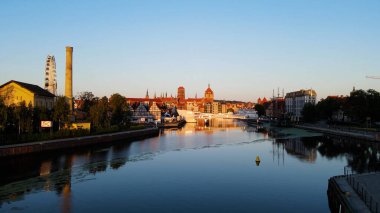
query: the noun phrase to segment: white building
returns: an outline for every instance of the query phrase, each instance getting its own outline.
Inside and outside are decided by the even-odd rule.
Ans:
[[[302,113],[303,108],[306,103],[310,103],[315,104],[316,102],[317,95],[315,91],[311,89],[307,90],[303,90],[287,93],[285,97],[285,103],[286,113],[290,115],[292,120],[295,121],[299,121],[299,120],[302,116],[301,111]]]
[[[57,95],[57,87],[56,72],[56,68],[55,57],[53,56],[48,55],[46,60],[45,77],[45,90],[47,90],[51,93],[55,95]]]

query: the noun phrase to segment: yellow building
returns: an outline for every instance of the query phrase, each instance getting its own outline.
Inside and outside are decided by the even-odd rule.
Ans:
[[[5,104],[8,105],[14,104],[16,105],[25,100],[27,107],[30,103],[34,107],[40,107],[38,108],[44,107],[50,109],[53,107],[55,95],[47,91],[36,85],[34,85],[12,80],[0,86],[0,95],[3,99]]]

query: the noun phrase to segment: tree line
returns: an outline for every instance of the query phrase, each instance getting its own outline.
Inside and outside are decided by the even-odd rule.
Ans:
[[[71,125],[72,121],[72,115],[70,111],[70,107],[67,102],[65,96],[57,96],[52,109],[48,109],[43,107],[33,107],[31,103],[27,104],[23,101],[16,105],[14,104],[7,106],[2,98],[0,96],[0,140],[17,140],[21,137],[12,137],[15,135],[26,135],[42,133],[48,131],[41,128],[41,121],[53,121],[53,132],[67,131],[67,127]],[[110,129],[116,130],[127,129],[130,127],[130,117],[131,113],[125,101],[125,97],[117,93],[113,94],[109,99],[106,97],[99,98],[94,96],[91,92],[81,92],[78,97],[81,104],[78,105],[78,111],[74,112],[75,117],[79,118],[79,121],[91,122],[91,132],[102,131],[106,131]]]
[[[380,93],[372,89],[366,90],[356,90],[350,93],[350,95],[345,97],[328,97],[322,100],[315,105],[310,103],[305,105],[302,112],[303,118],[305,122],[314,122],[320,120],[324,120],[357,124],[362,124],[373,123],[380,120]]]

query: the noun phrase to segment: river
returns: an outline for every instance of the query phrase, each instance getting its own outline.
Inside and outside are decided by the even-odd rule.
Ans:
[[[380,158],[378,146],[370,143],[360,143],[339,138],[333,138],[316,133],[295,129],[276,129],[257,133],[256,128],[248,127],[242,122],[233,120],[214,119],[208,127],[204,123],[188,124],[180,130],[165,130],[157,137],[131,142],[118,142],[111,145],[21,156],[0,159],[0,212],[329,212],[327,192],[328,179],[332,176],[343,174],[345,165],[356,171],[362,171],[374,165]],[[261,161],[258,165],[255,160],[258,155]]]

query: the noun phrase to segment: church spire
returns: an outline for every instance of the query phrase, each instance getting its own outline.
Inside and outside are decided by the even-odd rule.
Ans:
[[[148,89],[147,89],[145,98],[148,99],[149,99],[149,96]]]

